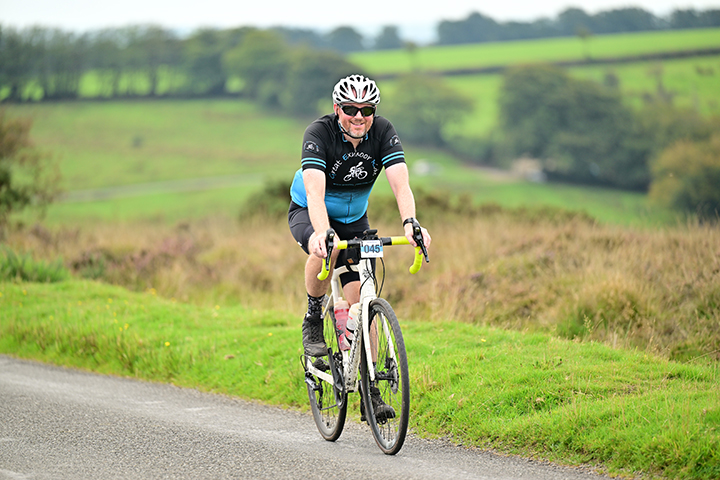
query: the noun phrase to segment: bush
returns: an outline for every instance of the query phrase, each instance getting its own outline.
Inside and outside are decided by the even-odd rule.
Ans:
[[[338,53],[331,51],[317,51],[299,47],[294,53],[288,67],[289,71],[286,81],[279,96],[281,107],[295,115],[301,116],[316,115],[318,103],[324,100],[329,104],[331,100],[331,93],[338,80],[351,74],[360,72],[359,68],[348,61]]]
[[[602,184],[633,189],[645,189],[649,182],[647,160],[649,153],[649,142],[641,142],[642,135],[633,112],[623,104],[618,92],[591,81],[574,79],[561,69],[549,66],[518,67],[508,72],[505,78],[500,101],[503,139],[499,151],[511,160],[524,155],[543,160],[544,168],[549,177],[574,182]]]
[[[401,78],[398,82],[393,101],[387,108],[387,116],[393,123],[402,139],[430,146],[445,146],[448,142],[443,130],[448,125],[458,121],[465,115],[469,113],[468,106],[473,103],[464,96],[451,88],[439,77],[414,73]],[[380,109],[384,108],[381,103]]]
[[[533,66],[511,69],[505,77],[500,99],[501,117],[499,139],[493,152],[500,157],[495,163],[506,164],[519,157],[528,156],[541,160],[548,179],[579,183],[604,185],[635,190],[646,190],[652,181],[649,162],[668,146],[682,139],[705,141],[718,127],[695,112],[676,108],[667,103],[654,103],[639,111],[632,110],[624,104],[617,89],[608,88],[592,81],[575,79],[559,68],[548,66]]]
[[[241,208],[239,214],[239,219],[242,221],[253,219],[264,219],[277,220],[286,217],[291,200],[290,193],[290,182],[283,180],[267,182],[262,189],[249,197]]]
[[[222,58],[223,70],[227,73],[240,76],[244,82],[243,94],[249,98],[259,101],[268,106],[277,106],[279,102],[279,97],[286,75],[291,56],[290,49],[280,34],[270,31],[252,30],[246,33],[242,41],[235,47],[223,53]]]
[[[652,165],[653,181],[650,191],[650,197],[657,203],[687,212],[696,213],[701,220],[718,220],[720,213],[720,132],[707,141],[693,142],[686,140],[682,140],[665,150]]]
[[[4,248],[0,257],[0,280],[5,281],[17,280],[31,282],[41,282],[48,283],[57,282],[65,280],[69,277],[69,273],[60,260],[48,263],[43,261],[36,261],[28,254],[18,254],[9,249]]]
[[[59,170],[55,164],[51,163],[50,159],[32,148],[32,144],[29,138],[29,132],[31,128],[31,121],[7,118],[4,111],[0,110],[0,238],[8,222],[10,214],[33,205],[43,207],[53,200],[59,193],[58,185],[59,181]]]
[[[330,99],[333,87],[340,78],[358,72],[359,68],[349,62],[339,53],[332,51],[319,51],[304,47],[295,47],[288,44],[279,33],[269,31],[251,30],[245,36],[243,41],[223,55],[223,64],[225,71],[241,78],[244,82],[243,95],[270,107],[279,107],[295,115],[306,116],[316,116],[319,100]]]
[[[454,222],[478,218],[490,218],[505,217],[533,224],[545,223],[553,225],[560,225],[568,223],[579,223],[589,225],[594,225],[598,222],[585,212],[550,206],[522,207],[504,207],[495,203],[475,204],[468,194],[455,195],[439,191],[430,192],[421,188],[415,188],[414,195],[418,217],[423,224],[431,224],[441,222]],[[374,196],[370,201],[368,212],[371,225],[375,222],[400,222],[396,199],[391,195]]]

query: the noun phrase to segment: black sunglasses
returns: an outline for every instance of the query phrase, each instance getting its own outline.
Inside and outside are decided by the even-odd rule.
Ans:
[[[373,116],[376,110],[376,107],[370,106],[359,107],[347,105],[341,105],[342,110],[347,116],[355,117],[358,111],[360,111],[363,117],[368,117]]]

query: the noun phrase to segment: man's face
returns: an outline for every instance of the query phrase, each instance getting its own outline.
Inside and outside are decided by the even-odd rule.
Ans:
[[[350,103],[341,105],[335,104],[334,109],[338,117],[343,128],[353,136],[356,137],[364,137],[369,130],[373,123],[374,117],[374,113],[368,116],[364,116],[362,111],[363,107],[373,107],[372,105],[366,104],[361,104]],[[343,107],[356,107],[357,112],[352,116],[343,111]]]

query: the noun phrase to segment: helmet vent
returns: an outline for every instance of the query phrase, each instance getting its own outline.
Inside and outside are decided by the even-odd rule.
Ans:
[[[336,104],[353,103],[377,105],[380,101],[380,93],[378,88],[374,81],[362,75],[351,75],[340,80],[335,86],[333,93],[333,102]]]

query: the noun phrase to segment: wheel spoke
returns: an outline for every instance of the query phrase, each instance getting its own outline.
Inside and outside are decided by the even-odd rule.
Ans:
[[[331,305],[326,310],[324,321],[324,332],[326,343],[332,350],[331,356],[316,358],[312,363],[313,367],[327,375],[327,380],[319,376],[310,375],[311,379],[306,381],[311,409],[320,434],[328,441],[334,441],[339,437],[343,430],[346,416],[347,406],[346,398],[341,386],[337,390],[333,384],[343,383],[336,381],[342,378],[342,357],[339,351]],[[334,376],[332,373],[333,366],[336,371]]]
[[[371,331],[377,331],[376,358],[367,359],[364,349],[363,363],[361,371],[366,415],[377,444],[387,454],[396,454],[402,446],[407,432],[409,407],[409,379],[407,371],[407,359],[402,336],[397,319],[389,304],[384,299],[376,299],[371,304]],[[375,362],[375,382],[370,381],[367,360]]]

